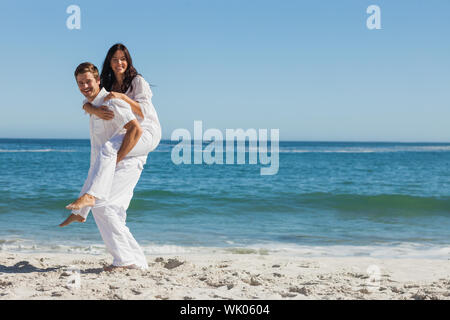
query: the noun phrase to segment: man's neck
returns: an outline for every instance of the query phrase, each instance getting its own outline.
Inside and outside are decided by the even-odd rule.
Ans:
[[[87,100],[91,103],[94,101],[100,92],[101,91],[99,88],[98,90],[93,98],[88,98]]]

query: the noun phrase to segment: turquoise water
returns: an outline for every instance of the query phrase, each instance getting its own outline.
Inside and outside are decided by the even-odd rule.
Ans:
[[[160,145],[149,157],[128,212],[127,225],[148,254],[196,248],[219,248],[231,250],[242,248],[311,256],[318,255],[338,256],[359,255],[397,257],[411,257],[422,256],[450,259],[450,144],[436,143],[280,142],[279,167],[278,175],[260,176],[260,164],[210,165],[204,164],[176,165],[171,162],[171,151],[176,142],[162,141]],[[0,139],[0,245],[3,250],[75,250],[88,251],[103,250],[102,241],[92,216],[83,224],[75,223],[65,228],[57,227],[69,213],[63,207],[76,198],[88,171],[90,146],[88,140],[52,140]]]

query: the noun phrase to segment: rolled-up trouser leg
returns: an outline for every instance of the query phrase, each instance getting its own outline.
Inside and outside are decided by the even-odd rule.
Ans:
[[[144,253],[126,225],[126,211],[133,195],[133,191],[139,179],[142,169],[139,159],[131,158],[122,161],[117,165],[113,181],[109,198],[107,201],[100,200],[92,209],[95,220],[108,251],[113,257],[113,265],[117,266],[121,266],[134,264],[143,269],[147,269],[148,265]]]
[[[91,166],[88,173],[88,175],[81,190],[79,194],[79,198],[80,197],[84,194],[85,194],[91,182],[92,178],[93,171]],[[76,214],[81,216],[85,219],[87,218],[88,214],[91,209],[91,207],[85,207],[79,210],[72,210],[72,214]]]
[[[91,164],[87,178],[79,195],[79,197],[87,193],[95,197],[100,200],[105,200],[109,197],[116,167],[117,155],[123,141],[124,134],[117,134],[103,145],[94,164]],[[153,137],[149,131],[145,130],[135,147],[131,150],[127,157],[145,156],[154,148]],[[85,207],[80,210],[73,210],[72,213],[79,215],[86,219],[92,207]]]

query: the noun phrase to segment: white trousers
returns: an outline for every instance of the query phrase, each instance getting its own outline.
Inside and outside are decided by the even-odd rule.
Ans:
[[[91,208],[97,225],[108,252],[113,256],[113,266],[122,266],[134,264],[143,269],[148,269],[147,262],[144,253],[126,225],[126,211],[132,198],[134,189],[140,177],[143,168],[142,162],[138,157],[143,155],[145,156],[156,147],[159,142],[152,141],[152,134],[145,130],[137,144],[125,159],[116,164],[117,153],[122,143],[124,135],[116,135],[103,145],[95,163],[90,167],[88,175],[81,191],[80,196],[92,189],[103,194],[103,198],[98,198],[94,207],[86,207],[80,210],[75,210],[71,212],[86,218]]]
[[[87,193],[95,197],[97,206],[98,200],[106,200],[109,198],[114,178],[117,158],[117,154],[120,148],[124,138],[125,134],[119,134],[114,136],[101,147],[95,162],[90,168],[87,177],[79,195],[81,196]],[[159,143],[160,139],[155,140],[150,132],[145,130],[135,146],[121,162],[127,161],[132,157],[138,157],[147,156],[149,152],[153,151]],[[86,219],[92,207],[85,207],[80,210],[73,210],[72,213],[79,215]]]
[[[133,191],[140,177],[142,169],[140,162],[136,158],[132,158],[126,161],[121,161],[116,167],[110,195],[108,201],[98,200],[95,207],[92,208],[93,215],[107,250],[113,257],[113,266],[124,266],[134,264],[143,269],[147,269],[148,265],[144,253],[126,225],[126,210],[127,210],[133,195]]]
[[[107,200],[109,196],[114,176],[118,152],[122,144],[125,134],[119,134],[114,136],[102,146],[94,165],[91,178],[87,182],[84,193],[87,193],[95,197],[96,199]],[[154,141],[152,134],[147,130],[145,130],[135,146],[127,155],[126,157],[138,157],[147,156],[154,148]]]

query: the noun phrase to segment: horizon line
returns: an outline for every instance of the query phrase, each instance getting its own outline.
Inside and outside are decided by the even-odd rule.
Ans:
[[[279,142],[347,142],[360,143],[358,142],[365,143],[450,143],[450,141],[410,141],[388,140],[293,140],[290,139],[286,140],[279,140]],[[20,140],[90,140],[90,138],[34,138],[0,137],[0,140],[15,140],[13,139]],[[223,139],[218,141],[226,141],[224,142],[231,141],[246,141],[244,142],[251,141],[259,141],[257,140],[234,140],[236,139],[230,140]],[[165,141],[174,142],[179,142],[183,140],[161,139],[161,142]],[[210,142],[215,140],[207,140],[209,141],[202,140],[205,142]],[[197,140],[192,139],[193,142]],[[268,142],[271,140],[269,139],[266,141]]]

